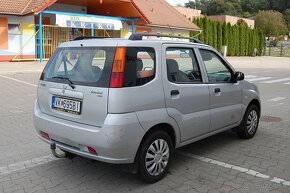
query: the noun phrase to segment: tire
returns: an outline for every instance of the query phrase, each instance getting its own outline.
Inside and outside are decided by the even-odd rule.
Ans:
[[[140,149],[139,160],[139,174],[142,179],[143,180],[148,183],[153,183],[158,181],[164,177],[168,171],[169,168],[172,160],[173,154],[173,145],[172,141],[170,137],[166,132],[162,131],[157,131],[148,135],[141,145]],[[160,153],[163,152],[163,154]]]
[[[241,125],[239,126],[239,130],[237,133],[240,138],[245,139],[249,139],[254,137],[257,131],[259,123],[260,113],[258,107],[255,105],[250,105],[247,109],[242,121]]]

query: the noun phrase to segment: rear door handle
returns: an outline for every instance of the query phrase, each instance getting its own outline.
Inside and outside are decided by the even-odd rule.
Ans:
[[[214,91],[214,93],[220,93],[221,91],[221,89],[219,88],[215,88]]]
[[[179,90],[172,90],[171,93],[172,96],[177,95],[179,95]]]

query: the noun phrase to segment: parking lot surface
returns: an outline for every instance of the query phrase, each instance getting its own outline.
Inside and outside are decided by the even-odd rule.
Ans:
[[[0,63],[0,188],[0,192],[37,192],[41,193],[46,192],[148,192],[207,192],[211,193],[220,192],[229,192],[233,193],[244,192],[277,192],[290,193],[290,187],[290,58],[259,57],[255,58],[244,57],[227,58],[236,69],[246,74],[246,79],[257,84],[260,91],[262,103],[262,115],[259,129],[255,137],[249,140],[241,140],[233,133],[228,131],[194,143],[180,149],[176,150],[170,171],[163,180],[154,184],[145,184],[135,175],[123,171],[119,165],[107,164],[83,158],[77,157],[72,160],[52,158],[49,146],[39,140],[33,127],[32,113],[36,96],[37,82],[44,64],[34,63]]]

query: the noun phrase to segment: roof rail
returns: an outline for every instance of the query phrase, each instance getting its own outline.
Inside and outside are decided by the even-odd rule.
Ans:
[[[185,39],[192,40],[192,42],[196,43],[203,44],[203,42],[195,38],[190,37],[178,36],[171,35],[159,34],[155,34],[139,33],[135,33],[137,34],[132,34],[129,38],[129,40],[142,40],[144,36],[147,37],[165,37],[172,38]]]
[[[110,38],[112,37],[98,36],[81,36],[76,38],[72,41],[75,41],[89,39],[99,39]]]

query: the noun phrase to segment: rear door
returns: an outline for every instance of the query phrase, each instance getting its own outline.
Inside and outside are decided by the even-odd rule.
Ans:
[[[215,51],[208,49],[199,49],[199,51],[205,67],[208,79],[208,83],[210,91],[210,100],[211,122],[211,131],[233,126],[237,124],[240,120],[242,115],[242,108],[241,100],[242,102],[241,93],[241,86],[240,82],[233,82],[234,71]]]
[[[207,84],[203,82],[201,70],[196,57],[194,49],[189,45],[175,45],[163,45],[163,81],[167,112],[178,123],[180,130],[182,142],[186,141],[204,134],[210,132],[210,122],[209,99],[209,89]]]
[[[110,77],[115,51],[115,47],[75,47],[73,48],[59,48],[51,60],[49,61],[42,74],[38,89],[38,103],[42,112],[56,117],[80,123],[101,127],[107,115],[108,96]]]

